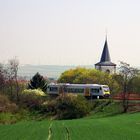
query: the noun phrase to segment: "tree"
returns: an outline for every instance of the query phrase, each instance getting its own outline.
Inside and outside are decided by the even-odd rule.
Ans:
[[[32,78],[29,83],[28,86],[29,89],[36,89],[40,88],[42,91],[46,92],[47,86],[47,82],[44,78],[43,76],[42,76],[37,72]]]
[[[128,100],[131,91],[130,89],[132,88],[129,88],[134,86],[135,85],[130,85],[131,80],[138,75],[138,71],[139,72],[136,68],[130,67],[130,65],[125,62],[122,62],[121,60],[120,65],[119,72],[122,80],[121,81],[121,82],[123,89],[122,88],[123,92],[123,105],[124,113],[127,112],[129,105],[129,98]]]
[[[16,57],[12,59],[11,59],[8,61],[7,74],[10,87],[11,91],[11,97],[13,93],[13,84],[15,86],[16,92],[16,98],[18,102],[19,98],[19,87],[18,80],[18,76],[19,62],[17,58]]]
[[[82,84],[105,84],[109,85],[110,89],[112,94],[118,93],[120,89],[119,90],[119,86],[118,84],[113,78],[113,76],[106,73],[102,72],[98,70],[93,69],[79,68],[79,67],[77,68],[68,70],[61,74],[60,78],[58,80],[59,83],[65,83]]]
[[[5,72],[4,68],[2,64],[0,64],[0,90],[2,90],[3,92],[6,81]]]
[[[129,92],[135,93],[136,94],[140,94],[140,85],[139,87],[140,83],[140,75],[133,77],[129,82],[129,87],[128,88]]]

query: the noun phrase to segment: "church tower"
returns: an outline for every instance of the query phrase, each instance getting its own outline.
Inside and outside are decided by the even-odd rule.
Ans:
[[[96,63],[95,65],[95,69],[105,72],[112,74],[114,74],[116,71],[116,64],[111,62],[110,53],[109,52],[107,40],[107,36],[106,38],[103,50],[101,57],[100,62]]]

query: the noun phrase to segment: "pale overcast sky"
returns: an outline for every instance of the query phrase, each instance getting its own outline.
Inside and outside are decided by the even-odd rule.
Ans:
[[[100,60],[101,53],[104,45],[106,28],[108,33],[108,43],[112,62],[119,64],[118,63],[119,60],[124,61],[134,66],[140,66],[140,0],[0,0],[0,62],[4,62],[9,59],[17,56],[21,64],[36,64],[55,65],[53,64],[62,65],[93,65]]]

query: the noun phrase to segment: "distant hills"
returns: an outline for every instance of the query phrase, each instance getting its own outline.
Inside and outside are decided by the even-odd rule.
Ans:
[[[39,72],[40,74],[49,78],[52,78],[57,79],[61,74],[62,73],[67,70],[70,69],[78,67],[93,68],[94,68],[94,64],[93,66],[91,65],[87,65],[75,66],[71,66],[67,65],[69,66],[52,65],[23,65],[19,67],[18,75],[23,77],[27,79],[27,80],[31,79],[31,78],[35,73]]]

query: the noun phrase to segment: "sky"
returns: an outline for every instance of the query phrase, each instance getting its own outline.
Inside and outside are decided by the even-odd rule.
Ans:
[[[19,60],[20,64],[49,65],[93,65],[100,61],[102,51],[105,40],[106,32],[108,37],[108,44],[112,62],[118,64],[120,60],[126,62],[133,66],[140,66],[139,55],[140,57],[140,0],[0,0],[0,62],[4,63],[8,60],[16,56]]]

